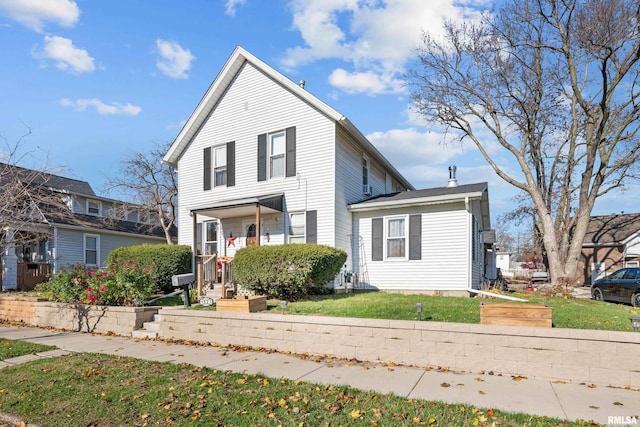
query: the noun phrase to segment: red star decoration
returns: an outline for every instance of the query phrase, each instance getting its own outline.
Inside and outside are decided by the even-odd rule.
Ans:
[[[235,248],[235,243],[236,237],[229,235],[231,236],[226,239],[227,241],[227,247],[231,246],[232,244]]]

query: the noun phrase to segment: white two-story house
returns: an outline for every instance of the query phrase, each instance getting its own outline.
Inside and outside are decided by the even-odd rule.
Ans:
[[[470,271],[473,262],[482,270],[482,255],[473,258],[469,246],[475,241],[481,249],[482,230],[489,228],[488,202],[486,184],[474,187],[468,191],[447,191],[427,201],[347,118],[305,90],[303,82],[296,84],[239,46],[234,51],[207,91],[164,157],[164,161],[176,168],[178,175],[178,242],[193,246],[196,254],[232,257],[238,249],[251,245],[275,245],[285,243],[317,243],[344,249],[348,255],[346,269],[359,279],[354,286],[364,289],[423,291],[444,288],[464,291],[482,278],[468,275],[453,285],[449,279],[436,286],[429,286],[429,278],[420,275],[425,269],[410,267],[429,264],[431,235],[426,235],[431,223],[423,211],[431,209],[460,211],[452,225],[463,238],[459,246],[464,254],[456,254],[453,267]],[[406,203],[390,208],[367,200],[385,194],[404,198]],[[372,232],[364,221],[367,216],[383,219],[382,226]],[[433,268],[447,268],[439,257]],[[344,286],[343,275],[336,279],[335,286]],[[411,281],[400,280],[407,274],[416,275]],[[421,257],[410,246],[423,248]],[[447,227],[446,217],[437,225]],[[422,225],[422,233],[415,227],[418,222]],[[417,203],[412,204],[413,195],[418,196]]]

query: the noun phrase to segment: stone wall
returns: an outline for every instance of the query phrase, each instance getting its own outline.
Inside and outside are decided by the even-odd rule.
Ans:
[[[0,320],[4,320],[12,322],[28,324],[33,324],[35,316],[35,310],[36,302],[40,301],[44,301],[44,299],[34,298],[34,297],[8,296],[0,298]]]
[[[144,322],[150,322],[159,310],[159,307],[130,307],[98,306],[78,304],[67,304],[48,302],[37,302],[34,319],[32,325],[87,332],[112,333],[118,335],[131,336],[133,330],[142,328]]]
[[[291,352],[333,356],[363,361],[384,362],[425,367],[446,367],[452,370],[501,374],[579,383],[637,387],[640,382],[640,333],[449,323],[342,318],[255,313],[229,313],[171,308],[160,310],[160,338],[184,340],[265,348]]]

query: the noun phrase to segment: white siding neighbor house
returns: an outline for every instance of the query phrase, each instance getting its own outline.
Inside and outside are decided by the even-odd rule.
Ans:
[[[453,191],[455,202],[425,203],[420,194],[347,118],[305,90],[303,82],[296,84],[242,48],[237,47],[213,82],[164,157],[164,161],[176,168],[178,175],[178,242],[193,246],[196,256],[232,258],[237,250],[246,246],[291,243],[316,243],[342,248],[349,254],[345,270],[358,276],[358,287],[370,289],[419,291],[438,290],[463,290],[477,282],[477,272],[482,270],[482,255],[472,259],[471,244],[482,246],[482,241],[473,237],[490,227],[486,184],[477,185],[467,191]],[[406,215],[406,233],[419,215],[424,241],[419,245],[423,251],[419,261],[410,257],[408,234],[405,243],[407,247],[403,260],[384,250],[380,261],[371,259],[371,222],[364,217],[375,214],[384,218],[390,215]],[[456,240],[456,249],[446,263],[431,258],[439,241],[433,238],[432,227],[443,233],[449,241]],[[375,204],[383,194],[406,198],[406,204],[389,208]],[[435,281],[423,275],[431,269],[440,269]],[[399,223],[382,220],[384,229]],[[335,282],[334,286],[344,286],[342,274]],[[404,282],[397,277],[412,275]]]
[[[45,191],[51,195],[46,197],[47,206],[36,206],[32,211],[32,220],[6,224],[2,231],[6,235],[2,252],[2,290],[32,290],[37,283],[46,281],[50,273],[55,273],[65,266],[80,264],[96,268],[105,266],[109,252],[116,248],[141,244],[166,243],[165,235],[156,218],[145,207],[98,196],[87,182],[0,163],[0,168],[10,168],[19,176],[37,177],[28,184],[36,191]],[[1,174],[5,177],[10,174]]]

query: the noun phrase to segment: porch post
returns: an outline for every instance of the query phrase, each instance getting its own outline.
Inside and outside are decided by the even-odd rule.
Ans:
[[[6,241],[5,243],[6,247],[3,259],[2,286],[2,290],[18,290],[18,258],[15,252],[14,229],[9,227],[6,231]]]
[[[196,280],[198,284],[198,296],[200,296],[200,285],[203,278],[201,274],[201,270],[198,269],[197,256],[197,212],[191,212],[192,220],[192,271],[195,275]]]
[[[256,246],[260,246],[260,232],[261,234],[260,227],[260,205],[256,203],[256,218],[255,222],[256,228]]]

